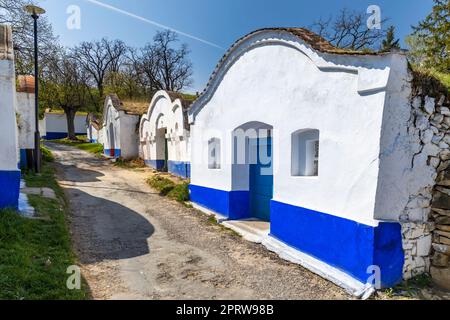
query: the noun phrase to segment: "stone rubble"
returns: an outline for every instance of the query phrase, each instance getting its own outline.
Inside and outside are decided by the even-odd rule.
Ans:
[[[435,184],[422,189],[419,193],[411,198],[401,217],[403,242],[403,247],[405,255],[405,261],[403,273],[406,280],[424,273],[430,273],[433,280],[439,287],[450,290],[450,129],[450,95],[440,94],[433,97],[422,94],[429,91],[419,88],[411,102],[411,116],[410,131],[420,142],[420,146],[413,159],[413,166],[415,158],[422,159],[427,156],[427,165],[433,172],[432,176],[435,177]]]

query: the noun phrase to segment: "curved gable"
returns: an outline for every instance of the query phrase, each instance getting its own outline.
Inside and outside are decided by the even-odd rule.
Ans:
[[[179,136],[183,135],[183,132],[189,130],[189,125],[187,119],[187,112],[188,102],[183,99],[181,95],[176,93],[160,90],[153,97],[147,112],[142,118],[140,124],[140,140],[142,141],[146,139],[146,135],[149,131],[154,133],[161,118],[165,119],[164,127],[167,127],[168,132],[176,132]]]
[[[189,123],[194,123],[196,116],[211,99],[228,71],[248,52],[266,46],[281,46],[288,47],[301,53],[319,70],[323,72],[344,72],[354,75],[357,79],[357,92],[361,95],[367,95],[386,90],[390,73],[391,55],[387,53],[369,53],[344,50],[333,47],[330,43],[317,35],[305,29],[299,28],[273,28],[271,29],[261,29],[251,33],[236,41],[219,62],[202,94],[193,104],[189,112]]]

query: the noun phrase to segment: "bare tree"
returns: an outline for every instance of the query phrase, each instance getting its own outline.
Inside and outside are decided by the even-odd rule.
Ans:
[[[154,39],[154,43],[148,45],[141,49],[138,59],[140,60],[139,67],[146,79],[150,91],[161,90],[179,91],[191,85],[192,83],[192,64],[188,58],[190,52],[186,44],[182,44],[179,48],[172,47],[178,40],[177,34],[171,31],[165,31],[156,33]]]
[[[320,35],[332,43],[336,47],[345,49],[354,50],[375,49],[379,48],[381,40],[386,37],[386,31],[383,29],[369,29],[367,26],[367,16],[363,13],[348,10],[344,8],[336,18],[331,17],[327,19],[320,19],[312,25],[312,29]],[[387,19],[381,21],[382,26]]]
[[[99,41],[87,42],[83,42],[72,49],[72,56],[79,64],[92,78],[99,92],[100,99],[104,97],[104,88],[105,78],[110,71],[117,72],[120,68],[120,64],[127,50],[127,48],[123,41],[119,40],[109,40],[104,38]]]
[[[13,39],[15,48],[16,62],[16,72],[19,74],[30,74],[33,70],[34,49],[33,26],[33,19],[23,9],[24,5],[33,4],[37,2],[30,0],[0,0],[0,24],[10,24],[13,29]],[[53,33],[52,27],[45,16],[41,16],[38,21],[39,33],[39,43],[40,65],[44,67],[48,60],[58,49],[58,38]]]
[[[182,44],[180,48],[175,49],[171,46],[179,40],[177,34],[168,30],[166,31],[157,33],[154,38],[154,52],[156,56],[158,65],[158,79],[162,89],[176,91],[183,89],[183,88],[192,84],[192,63],[187,58],[190,52],[186,44]]]
[[[91,101],[90,88],[88,84],[89,76],[85,70],[79,66],[77,61],[72,57],[62,50],[59,54],[54,55],[50,61],[46,70],[44,80],[42,81],[43,93],[41,100],[44,107],[58,107],[64,110],[67,119],[68,133],[68,138],[72,140],[76,140],[74,121],[76,112],[83,109],[87,110]]]

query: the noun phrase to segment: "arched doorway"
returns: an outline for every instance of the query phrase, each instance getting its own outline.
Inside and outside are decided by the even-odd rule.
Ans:
[[[168,170],[168,144],[166,136],[167,132],[167,128],[160,128],[156,130],[156,169],[163,172],[167,172]]]
[[[115,140],[114,127],[113,123],[110,123],[109,128],[109,137],[110,151],[110,155],[111,157],[115,157]]]
[[[260,122],[249,122],[235,129],[233,133],[233,154],[232,177],[232,184],[233,190],[249,190],[249,218],[254,218],[265,221],[270,221],[270,202],[273,197],[273,165],[272,161],[273,149],[273,142],[272,135],[273,127],[267,124]]]

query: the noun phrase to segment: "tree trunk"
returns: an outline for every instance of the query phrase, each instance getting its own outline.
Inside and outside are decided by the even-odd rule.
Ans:
[[[73,140],[77,140],[76,136],[75,127],[75,123],[74,125],[75,119],[76,110],[69,108],[65,108],[64,110],[66,115],[68,132],[68,139]]]

